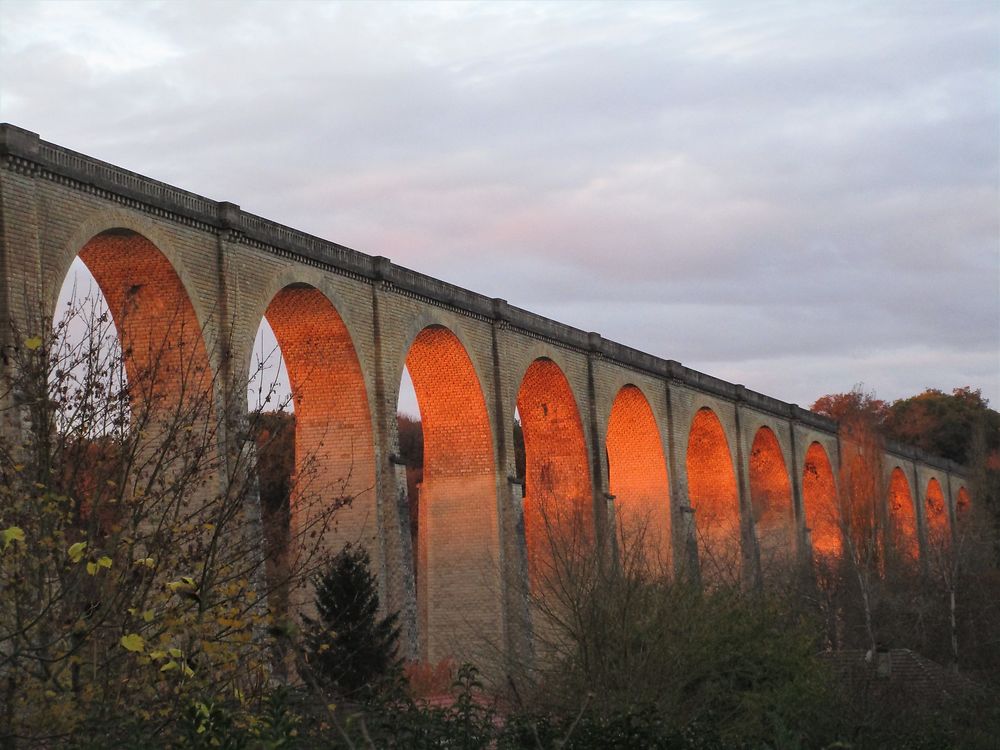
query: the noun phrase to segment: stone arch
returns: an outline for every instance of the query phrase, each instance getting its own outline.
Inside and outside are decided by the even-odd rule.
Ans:
[[[730,450],[723,426],[714,411],[707,407],[703,407],[694,414],[689,432],[686,460],[689,499],[695,514],[699,556],[702,573],[708,580],[734,582],[739,580],[741,571],[741,531],[738,487]]]
[[[212,410],[212,371],[200,321],[191,296],[173,264],[159,247],[145,236],[129,228],[119,227],[103,230],[86,240],[77,254],[95,279],[106,301],[117,330],[122,349],[122,357],[134,408],[140,402],[147,408],[185,408],[191,420],[208,417]],[[69,257],[65,266],[67,274],[73,258]]]
[[[786,462],[776,435],[768,426],[762,426],[757,431],[752,444],[749,461],[750,497],[756,535],[760,550],[762,571],[788,563],[794,548],[794,514],[791,484]]]
[[[929,546],[935,550],[941,550],[948,546],[948,507],[940,483],[937,478],[931,477],[928,481],[925,492],[925,501],[924,505],[926,524],[927,538]]]
[[[374,444],[367,389],[353,341],[341,315],[324,293],[313,286],[299,283],[285,286],[271,298],[264,314],[273,331],[286,364],[295,412],[295,473],[291,495],[291,564],[313,551],[319,539],[319,551],[335,552],[348,542],[362,545],[374,553],[377,531]],[[300,604],[304,593],[296,595],[295,604]]]
[[[803,470],[802,487],[804,509],[814,562],[838,560],[842,555],[843,543],[837,486],[834,473],[827,452],[819,442],[812,442],[806,451]]]
[[[591,475],[582,422],[570,385],[560,367],[549,358],[540,358],[533,361],[524,374],[516,399],[523,430],[526,460],[524,484],[524,522],[530,584],[535,592],[548,589],[561,573],[557,566],[562,561],[593,553],[594,521]]]
[[[641,561],[649,572],[668,572],[671,566],[671,535],[670,496],[666,460],[657,424],[648,400],[637,386],[629,384],[620,389],[614,400],[607,425],[606,447],[608,463],[610,493],[614,496],[621,552],[622,556],[641,555]]]
[[[919,543],[915,507],[906,474],[897,466],[891,471],[888,490],[888,498],[891,540],[891,546],[906,562],[915,562],[919,557]]]
[[[420,493],[416,560],[417,601],[423,657],[434,664],[446,657],[469,657],[474,639],[500,638],[499,533],[496,477],[492,429],[481,384],[467,349],[451,329],[435,324],[418,332],[405,359],[419,406],[423,435],[423,480]]]

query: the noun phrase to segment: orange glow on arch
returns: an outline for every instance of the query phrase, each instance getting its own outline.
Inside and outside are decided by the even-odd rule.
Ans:
[[[967,516],[971,508],[971,496],[968,490],[964,486],[959,489],[956,501],[956,516],[959,521],[963,521]]]
[[[608,424],[606,443],[609,468],[609,490],[615,498],[622,555],[640,551],[649,572],[669,571],[671,563],[669,488],[666,463],[659,431],[650,405],[639,388],[628,384],[619,391],[613,404]]]
[[[927,484],[925,500],[925,507],[927,526],[928,542],[932,548],[940,549],[948,546],[948,522],[947,507],[940,483],[936,478],[931,478]]]
[[[468,650],[473,638],[499,639],[499,587],[496,581],[499,552],[499,520],[497,516],[495,467],[491,426],[481,385],[469,355],[455,334],[443,327],[433,326],[421,330],[405,358],[419,406],[423,435],[423,480],[420,493],[417,550],[418,615],[424,659],[433,663],[449,657],[472,658]]]
[[[702,574],[711,580],[734,580],[739,578],[741,567],[741,554],[739,499],[735,474],[728,443],[721,423],[713,411],[703,407],[695,415],[690,429],[686,461],[690,505],[695,509],[695,520]]]
[[[802,486],[803,498],[807,525],[810,530],[814,561],[839,559],[842,554],[843,543],[836,483],[830,462],[825,449],[817,442],[813,442],[808,448],[805,457]]]
[[[291,500],[291,524],[293,539],[298,531],[313,526],[339,498],[353,498],[350,505],[336,511],[336,525],[326,525],[323,531],[323,546],[329,551],[336,551],[347,541],[371,545],[375,538],[375,501],[372,489],[375,483],[374,445],[366,390],[360,364],[347,328],[339,314],[324,294],[313,287],[296,285],[283,288],[271,301],[264,315],[274,333],[286,365],[295,408],[295,478]]]
[[[126,374],[136,399],[168,406],[210,396],[211,372],[201,328],[191,301],[179,277],[166,256],[148,239],[130,230],[111,230],[97,235],[88,241],[79,254],[100,287],[116,325],[121,343]]]
[[[752,445],[749,464],[750,491],[756,532],[761,554],[761,566],[765,570],[773,564],[779,564],[789,559],[794,548],[794,525],[791,483],[782,451],[774,432],[766,426],[758,430]]]
[[[890,526],[892,537],[892,545],[904,557],[915,562],[919,557],[919,544],[917,532],[917,523],[914,504],[907,479],[902,470],[897,466],[891,473],[888,493],[889,504]]]
[[[586,554],[585,547],[593,538],[593,505],[590,469],[582,425],[575,399],[564,374],[554,362],[545,358],[535,360],[526,372],[516,399],[524,436],[526,462],[525,470],[524,522],[530,582],[535,591],[555,574],[553,545],[560,545],[562,556],[569,552]]]

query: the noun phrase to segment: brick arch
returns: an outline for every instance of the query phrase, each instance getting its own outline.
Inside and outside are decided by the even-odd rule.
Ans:
[[[212,371],[201,324],[187,289],[173,265],[159,247],[143,235],[125,227],[103,230],[85,242],[78,255],[93,276],[104,296],[118,332],[126,374],[133,397],[133,406],[140,401],[149,405],[172,408],[182,404],[187,410],[199,410],[202,418],[211,412]]]
[[[758,429],[751,447],[749,463],[750,494],[755,531],[760,549],[762,569],[766,571],[770,567],[787,563],[794,548],[794,515],[791,484],[787,467],[780,445],[774,432],[766,425]]]
[[[713,410],[703,406],[695,414],[689,431],[686,464],[690,504],[695,510],[695,526],[697,530],[699,555],[703,575],[710,580],[737,580],[741,572],[739,494],[730,450],[723,426]]]
[[[965,486],[961,486],[958,491],[956,501],[956,517],[958,522],[962,522],[966,518],[971,508],[971,495]]]
[[[246,306],[239,316],[239,328],[235,335],[243,347],[234,350],[247,353],[246,364],[251,364],[253,349],[261,318],[266,317],[268,308],[278,294],[288,288],[310,287],[319,291],[336,311],[351,341],[360,343],[365,340],[364,330],[353,311],[349,300],[339,294],[336,286],[328,282],[328,276],[318,269],[294,264],[274,274],[259,288],[241,300],[241,306]],[[354,348],[369,391],[373,380],[369,374],[370,368],[365,358],[364,345],[355,345]]]
[[[666,462],[659,430],[649,402],[639,388],[633,385],[626,385],[619,390],[613,403],[607,426],[606,446],[609,469],[609,490],[615,498],[622,555],[629,555],[637,545],[650,572],[669,570],[671,559],[671,535],[670,496]]]
[[[517,395],[517,407],[521,420],[525,446],[524,522],[530,584],[535,591],[545,590],[560,572],[556,566],[560,560],[571,559],[574,554],[588,554],[594,531],[592,488],[589,462],[579,410],[566,376],[556,363],[547,358],[538,358],[527,368]]]
[[[890,475],[888,496],[891,542],[892,547],[907,561],[916,561],[919,557],[919,545],[915,507],[908,480],[900,467],[896,465]]]
[[[423,436],[423,481],[420,492],[417,549],[417,604],[424,658],[434,663],[444,658],[468,656],[471,639],[494,634],[500,616],[498,608],[499,522],[497,513],[495,464],[491,423],[481,385],[469,353],[452,330],[439,325],[423,328],[411,345],[405,358],[419,406]]]
[[[928,545],[933,549],[942,549],[948,545],[948,512],[946,500],[940,484],[937,478],[933,477],[928,480],[925,492],[925,501],[924,505]]]
[[[323,292],[306,284],[293,284],[278,291],[269,302],[264,314],[275,335],[287,368],[295,412],[295,481],[291,499],[293,539],[301,538],[292,554],[302,554],[317,534],[324,550],[335,551],[348,541],[373,548],[376,533],[375,472],[374,445],[366,385],[353,342],[340,314]],[[331,518],[330,508],[342,505]]]
[[[586,384],[578,382],[574,382],[575,378],[565,373],[579,372],[578,363],[570,354],[559,348],[537,340],[531,340],[528,344],[513,351],[508,359],[506,354],[504,360],[504,368],[515,384],[522,384],[530,368],[540,360],[550,361],[563,373],[570,393],[577,404],[587,403]],[[583,427],[585,439],[589,439],[589,426],[584,422]]]
[[[806,451],[803,470],[802,483],[803,501],[807,526],[809,530],[814,561],[831,561],[840,559],[843,549],[843,543],[837,486],[830,460],[824,447],[818,442],[812,442]]]
[[[124,233],[131,232],[144,238],[155,247],[168,263],[174,275],[179,279],[189,302],[194,310],[196,319],[204,331],[210,323],[210,313],[198,292],[198,288],[170,237],[153,221],[138,213],[115,209],[103,209],[92,214],[76,228],[58,252],[52,274],[49,278],[61,282],[54,286],[46,286],[42,291],[47,310],[54,310],[61,290],[62,283],[66,278],[73,262],[82,253],[82,249],[97,236],[110,232]]]

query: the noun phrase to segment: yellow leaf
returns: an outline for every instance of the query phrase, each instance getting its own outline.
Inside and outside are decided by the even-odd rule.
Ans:
[[[145,610],[142,615],[145,622],[151,622],[154,618],[154,614],[153,610]]]
[[[88,562],[86,566],[87,573],[92,576],[96,574],[98,567],[96,563],[92,562]]]
[[[110,569],[112,565],[112,559],[107,556],[101,556],[97,562],[98,567],[102,568],[106,568]]]
[[[41,346],[43,342],[41,337],[32,337],[25,340],[24,345],[27,349],[32,351],[36,350]]]
[[[4,543],[4,550],[8,547],[11,542],[15,541],[21,543],[23,543],[25,539],[24,531],[19,527],[15,526],[11,526],[4,530],[2,535]]]
[[[176,661],[171,660],[163,664],[160,668],[160,672],[164,672],[171,671],[178,669],[180,665]]]
[[[185,664],[182,668],[183,674],[188,677],[194,676],[194,670]]]
[[[68,556],[73,563],[78,563],[82,558],[88,542],[77,542],[70,546],[68,550]]]
[[[122,637],[120,641],[122,647],[131,652],[143,652],[145,645],[144,640],[140,635],[133,633]]]
[[[167,654],[161,650],[154,650],[149,653],[150,658],[155,661],[165,658]]]
[[[153,558],[149,557],[138,560],[136,559],[135,564],[140,566],[144,566],[148,568],[152,568],[155,566],[155,562]]]
[[[171,656],[175,658],[181,658],[182,654],[181,650],[177,648],[171,648],[167,650]]]

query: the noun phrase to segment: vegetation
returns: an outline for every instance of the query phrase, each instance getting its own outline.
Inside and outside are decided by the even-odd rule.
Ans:
[[[303,665],[311,682],[337,696],[356,699],[373,695],[385,690],[399,679],[402,665],[398,645],[399,636],[398,617],[394,612],[380,617],[376,579],[370,571],[369,555],[365,550],[350,545],[338,553],[325,571],[316,580],[316,618],[302,615],[305,623],[304,642],[305,660]]]
[[[837,564],[788,571],[787,586],[760,592],[720,584],[704,591],[648,567],[643,530],[618,525],[615,561],[601,540],[553,535],[550,573],[531,601],[538,651],[531,663],[509,665],[509,679],[499,685],[496,665],[481,665],[491,680],[468,664],[455,672],[449,697],[428,702],[414,697],[398,659],[396,614],[381,612],[366,552],[349,547],[330,559],[316,541],[338,507],[308,495],[309,457],[295,457],[293,416],[257,411],[242,419],[245,384],[222,382],[191,356],[150,356],[145,370],[129,362],[139,341],[120,346],[108,315],[90,315],[86,337],[68,337],[69,318],[49,333],[47,324],[14,333],[0,449],[0,747],[363,748],[648,748],[991,747],[999,728],[1000,576],[971,524],[922,571],[895,564],[874,499],[882,495],[879,441],[917,433],[927,446],[979,470],[972,511],[989,508],[996,465],[996,416],[975,391],[931,392],[889,406],[859,392],[830,398],[816,407],[840,417],[844,439],[864,460],[842,462],[839,502],[846,552]],[[845,670],[835,656],[856,647],[871,654],[906,648],[963,667],[945,687],[894,702],[893,685],[861,658]],[[317,612],[296,621],[287,611],[290,590],[313,580]],[[409,469],[420,465],[419,421],[401,422],[402,453]],[[181,330],[142,345],[170,348],[191,340]],[[313,527],[293,524],[291,498],[300,506],[328,509],[305,514]],[[69,317],[87,315],[86,303],[73,303]]]

